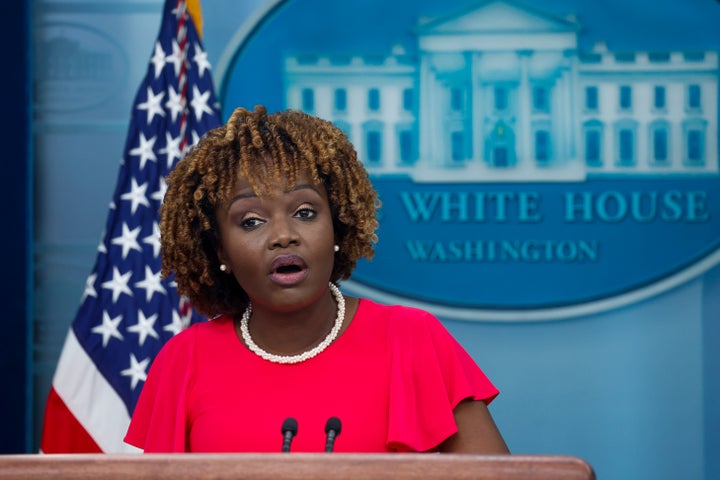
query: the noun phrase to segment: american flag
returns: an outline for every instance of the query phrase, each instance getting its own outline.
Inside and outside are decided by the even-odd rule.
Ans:
[[[105,229],[94,267],[86,282],[79,309],[66,338],[47,399],[41,444],[42,453],[102,452],[115,453],[137,451],[123,442],[130,418],[152,361],[164,343],[192,322],[203,320],[177,292],[173,280],[160,278],[159,207],[166,189],[165,177],[180,158],[206,131],[220,124],[208,58],[183,0],[166,0],[159,34],[153,49],[146,75],[136,94],[122,162]]]

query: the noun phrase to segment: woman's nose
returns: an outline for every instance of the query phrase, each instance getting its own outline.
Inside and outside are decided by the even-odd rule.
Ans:
[[[270,248],[285,248],[291,245],[295,245],[299,244],[299,237],[292,223],[292,219],[282,218],[284,219],[277,219],[273,220],[273,226],[272,235],[270,241]]]

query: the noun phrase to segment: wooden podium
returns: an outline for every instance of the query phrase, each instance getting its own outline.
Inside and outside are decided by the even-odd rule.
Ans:
[[[32,455],[0,455],[0,480],[36,479],[49,480],[87,480],[91,479],[118,480],[311,480],[317,479],[356,480],[390,479],[402,480],[595,480],[595,473],[589,464],[578,457],[542,455],[510,455],[502,456],[447,454],[390,454],[273,453],[269,454],[139,454],[117,455],[92,454]]]

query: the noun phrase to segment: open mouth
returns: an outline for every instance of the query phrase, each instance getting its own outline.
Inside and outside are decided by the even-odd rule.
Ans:
[[[293,265],[295,264],[291,265],[286,265],[280,266],[276,268],[275,273],[280,274],[290,274],[299,272],[303,269],[298,265]]]
[[[275,259],[271,265],[270,274],[271,279],[276,283],[283,286],[292,286],[301,282],[308,274],[308,270],[307,266],[302,258],[296,255],[283,255]]]

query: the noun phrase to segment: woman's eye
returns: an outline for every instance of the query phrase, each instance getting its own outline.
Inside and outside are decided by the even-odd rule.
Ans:
[[[307,207],[306,208],[302,208],[296,211],[295,216],[304,219],[311,219],[316,217],[317,213],[314,209]]]
[[[254,217],[250,217],[245,219],[241,221],[240,226],[245,229],[252,229],[258,226],[262,223],[262,220],[258,218]]]

